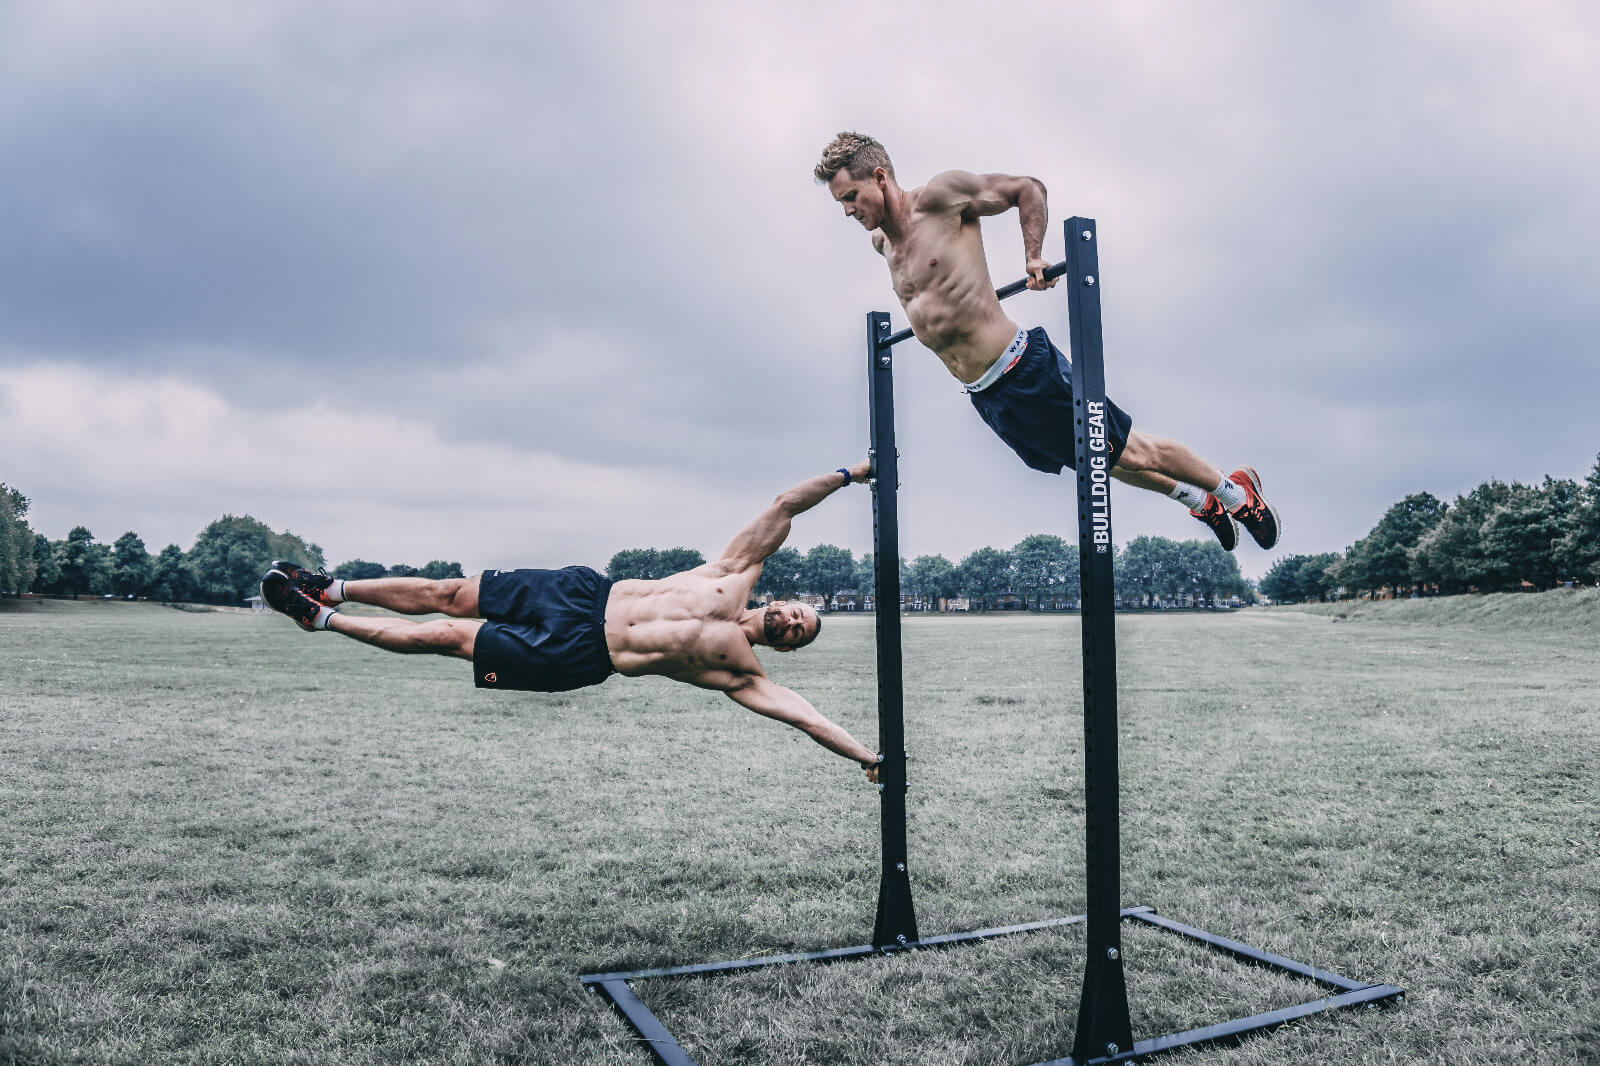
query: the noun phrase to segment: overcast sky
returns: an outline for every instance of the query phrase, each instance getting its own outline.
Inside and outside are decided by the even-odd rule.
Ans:
[[[1108,391],[1146,431],[1183,440],[1218,466],[1255,465],[1286,526],[1277,554],[1240,545],[1241,568],[1258,577],[1278,554],[1343,550],[1407,492],[1453,497],[1487,478],[1582,477],[1600,450],[1600,8],[1580,3],[842,4],[525,4],[0,2],[0,479],[32,497],[31,524],[54,539],[81,523],[108,543],[125,530],[186,548],[211,518],[244,512],[322,545],[330,558],[495,567],[603,564],[620,547],[690,545],[711,555],[782,487],[860,457],[867,445],[864,312],[887,309],[903,325],[883,262],[810,175],[822,145],[843,128],[880,137],[907,187],[949,168],[1032,174],[1050,189],[1049,259],[1060,258],[1062,218],[1093,215],[1100,226]],[[934,356],[909,344],[896,361],[903,553],[948,555],[1075,527],[1071,482],[1029,471],[988,431]],[[791,543],[871,550],[871,495],[857,487],[798,520]],[[1208,536],[1175,502],[1121,488],[1114,504],[1116,535]],[[983,223],[995,281],[1023,273],[1016,213]],[[1060,289],[1006,304],[1022,326],[1046,325],[1065,347],[1066,296]]]

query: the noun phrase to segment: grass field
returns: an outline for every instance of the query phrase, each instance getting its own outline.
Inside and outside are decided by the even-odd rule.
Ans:
[[[714,695],[651,679],[554,696],[476,692],[466,663],[387,655],[330,635],[306,636],[280,617],[185,612],[153,605],[0,602],[0,1063],[545,1063],[643,1066],[651,1060],[576,974],[860,943],[869,939],[877,884],[877,793],[850,764]],[[1600,1063],[1600,592],[1443,602],[1120,618],[1125,901],[1353,977],[1405,986],[1402,1008],[1318,1017],[1234,1048],[1171,1057],[1171,1063]],[[907,618],[905,628],[913,891],[924,936],[1082,912],[1078,623],[1074,617]],[[804,1063],[1008,1066],[1067,1054],[1083,958],[1080,933],[1041,933],[948,951],[703,981],[650,982],[640,992],[705,1065]],[[1136,1035],[1149,1035],[1312,998],[1310,988],[1186,948],[1167,933],[1128,928],[1127,967]],[[767,659],[774,674],[872,744],[875,733],[871,619],[831,617],[817,648]]]

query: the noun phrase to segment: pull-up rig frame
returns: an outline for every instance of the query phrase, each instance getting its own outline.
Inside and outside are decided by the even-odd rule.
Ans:
[[[1074,404],[1081,596],[1084,714],[1086,914],[1017,925],[926,937],[919,936],[909,879],[905,797],[907,783],[904,732],[898,560],[897,465],[893,416],[893,347],[913,336],[909,328],[891,334],[886,311],[866,315],[873,485],[878,701],[883,762],[880,769],[882,868],[872,943],[785,955],[581,975],[583,986],[606,997],[643,1039],[660,1066],[696,1066],[695,1062],[633,990],[633,983],[662,977],[713,976],[804,962],[832,963],[928,948],[942,948],[1074,924],[1086,924],[1087,955],[1072,1053],[1034,1066],[1088,1066],[1132,1062],[1180,1048],[1231,1042],[1320,1012],[1402,1002],[1405,990],[1392,985],[1357,981],[1165,918],[1147,906],[1120,906],[1120,845],[1113,563],[1097,229],[1093,218],[1074,217],[1065,222],[1067,258],[1046,272],[1047,278],[1067,277]],[[1124,974],[1121,922],[1134,921],[1167,930],[1243,961],[1308,979],[1331,994],[1292,1006],[1141,1041],[1132,1035]],[[1026,289],[1026,278],[996,290],[1002,300]]]

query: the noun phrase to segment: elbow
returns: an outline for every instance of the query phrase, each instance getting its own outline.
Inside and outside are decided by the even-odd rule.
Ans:
[[[780,716],[783,723],[817,740],[822,732],[822,717],[813,710],[809,712],[788,706]]]

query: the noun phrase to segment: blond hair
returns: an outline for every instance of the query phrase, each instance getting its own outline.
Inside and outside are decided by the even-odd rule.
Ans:
[[[838,134],[827,146],[813,172],[818,181],[827,183],[841,170],[846,170],[852,178],[858,180],[868,177],[875,168],[883,167],[892,179],[894,175],[893,166],[883,145],[873,137],[846,130]]]

